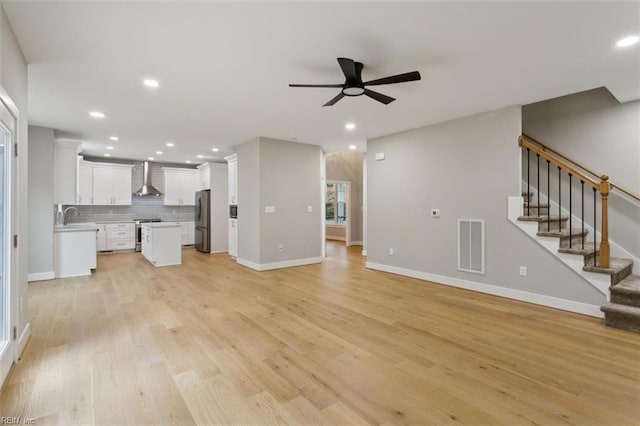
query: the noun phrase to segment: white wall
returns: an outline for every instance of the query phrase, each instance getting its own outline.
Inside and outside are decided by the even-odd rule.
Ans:
[[[238,146],[238,159],[238,262],[259,269],[289,266],[298,263],[319,262],[322,254],[322,223],[320,218],[323,213],[321,202],[323,188],[321,178],[322,154],[321,147],[261,137]],[[275,207],[275,213],[265,213],[265,206]],[[283,245],[283,252],[278,251],[278,245]],[[313,211],[306,211],[309,205]]]
[[[605,302],[604,296],[575,274],[509,222],[507,218],[507,196],[520,195],[520,149],[517,142],[520,131],[521,107],[511,107],[383,137],[368,141],[367,166],[367,266],[425,277],[452,285],[462,282],[471,282],[474,288],[500,290],[495,293],[540,295],[542,299],[548,296],[591,305],[599,305]],[[457,218],[476,218],[486,220],[486,274],[482,275],[457,271]],[[429,212],[433,207],[441,210],[441,218],[431,218]],[[528,267],[528,277],[519,276],[519,266]],[[375,153],[385,153],[385,161],[375,161]],[[388,255],[391,247],[396,254]]]
[[[350,188],[350,202],[349,221],[351,228],[351,233],[350,237],[352,242],[363,242],[363,154],[354,152],[334,152],[325,154],[327,181],[347,181],[351,183]],[[332,235],[336,235],[337,230],[332,230]],[[327,235],[330,235],[328,228]]]
[[[53,214],[54,196],[54,166],[52,160],[54,156],[54,129],[33,126],[29,126],[29,150],[28,154],[29,170],[29,189],[28,193],[29,211],[29,245],[28,272],[30,280],[47,279],[53,278],[53,232],[54,218]]]
[[[523,107],[523,132],[583,164],[599,174],[607,174],[612,183],[617,183],[636,194],[640,194],[640,101],[621,104],[604,88],[600,88],[529,105]],[[640,258],[640,202],[634,202],[622,195],[619,191],[613,190],[609,198],[609,238],[637,258]],[[593,203],[592,190],[588,189],[585,196],[585,222],[593,225]],[[531,178],[537,185],[535,155],[531,155]],[[541,174],[541,190],[546,194],[546,161]],[[580,199],[579,182],[574,178],[574,202]],[[568,208],[568,185],[563,188],[563,207]],[[557,168],[551,167],[551,183],[557,185]],[[599,203],[597,209],[597,228],[600,229],[601,212]],[[557,187],[552,189],[552,200],[557,191]],[[526,159],[522,163],[526,168]],[[563,183],[567,182],[566,174]]]
[[[28,124],[27,97],[27,64],[3,9],[0,6],[0,84],[5,89],[16,105],[20,113],[18,124],[18,143],[19,155],[16,161],[17,170],[14,175],[17,181],[15,186],[16,194],[15,199],[17,203],[15,214],[14,232],[17,231],[20,243],[17,252],[16,266],[18,286],[18,298],[23,301],[23,305],[19,312],[17,323],[20,349],[26,343],[28,322],[27,317],[27,282],[28,260]]]

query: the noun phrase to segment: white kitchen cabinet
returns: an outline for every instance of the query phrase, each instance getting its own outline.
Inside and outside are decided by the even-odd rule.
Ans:
[[[79,159],[78,164],[78,177],[76,185],[77,187],[77,196],[76,205],[93,205],[93,167],[89,164]]]
[[[106,225],[104,224],[96,224],[97,228],[96,243],[96,250],[99,252],[108,250],[107,249],[107,242]]]
[[[105,163],[86,162],[82,161],[79,165],[78,180],[78,198],[79,204],[105,205],[131,205],[132,183],[132,171],[133,165]],[[89,186],[92,190],[89,196]],[[90,202],[85,201],[89,198]]]
[[[105,225],[106,239],[106,250],[126,250],[135,249],[135,224],[132,222],[124,222],[122,223],[110,223]]]
[[[195,238],[195,221],[183,221],[179,222],[164,222],[162,223],[176,225],[180,227],[181,231],[181,243],[183,246],[188,245],[193,245]]]
[[[164,266],[181,264],[181,226],[175,223],[167,222],[155,223],[143,224],[141,230],[141,251],[144,257],[154,266]]]
[[[228,252],[231,257],[236,258],[237,256],[237,247],[238,249],[237,240],[238,236],[237,231],[237,219],[229,219],[229,228],[228,226],[229,231]]]
[[[237,182],[237,154],[233,154],[224,158],[228,163],[228,192],[229,204],[237,204],[238,193],[237,192],[238,187]]]
[[[81,143],[69,141],[55,141],[54,146],[54,204],[63,204],[72,205],[76,203],[76,195],[77,165],[78,165],[77,156],[81,149]]]
[[[199,177],[199,171],[195,169],[172,168],[162,167],[164,183],[164,205],[178,205],[195,206],[195,193],[198,189]]]
[[[199,174],[199,181],[198,190],[211,189],[211,171],[209,163],[205,163],[198,166]]]
[[[131,205],[131,197],[132,191],[131,178],[133,165],[124,165],[105,163],[93,163],[93,205]]]
[[[92,269],[95,269],[97,265],[96,256],[96,225],[88,223],[86,224],[79,224],[72,226],[60,226],[54,228],[54,274],[55,278],[60,278],[90,275]]]

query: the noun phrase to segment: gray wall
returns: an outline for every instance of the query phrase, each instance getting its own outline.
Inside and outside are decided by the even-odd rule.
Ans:
[[[640,101],[621,104],[604,88],[600,88],[529,105],[523,107],[523,131],[543,143],[575,159],[599,174],[608,174],[612,183],[617,183],[636,194],[640,194]],[[640,257],[640,203],[632,201],[613,189],[609,199],[609,209],[610,240],[618,244],[636,257]],[[593,206],[592,190],[586,191],[585,203],[591,213]],[[535,155],[531,155],[532,166],[531,177],[537,186]],[[541,188],[546,194],[546,168],[541,174]],[[568,194],[568,185],[564,185],[562,205],[567,206]],[[551,167],[551,183],[557,182],[557,169]],[[574,179],[574,196],[580,198],[579,183]],[[592,213],[585,215],[587,224],[593,225]],[[597,226],[600,230],[600,205],[597,208],[598,222]],[[552,200],[557,192],[557,188],[552,189]],[[526,157],[522,162],[526,166]]]
[[[260,263],[260,208],[261,204],[260,193],[260,143],[258,137],[242,144],[237,147],[237,175],[238,223],[238,253],[237,257],[258,264]]]
[[[351,182],[350,207],[349,217],[351,228],[351,238],[352,242],[363,242],[363,154],[354,152],[335,152],[325,154],[327,181],[346,181]],[[329,229],[326,234],[329,235]]]
[[[322,187],[321,180],[322,152],[318,146],[290,142],[260,137],[239,146],[237,151],[238,157],[238,204],[239,258],[263,265],[273,263],[320,257],[322,252],[322,214],[321,205]],[[275,206],[276,213],[265,213],[264,206]],[[278,252],[278,245],[283,245],[283,252]],[[312,206],[312,213],[307,212],[307,206]]]
[[[211,211],[212,217],[211,223],[212,227],[211,232],[211,253],[228,252],[228,225],[229,217],[228,178],[228,167],[226,163],[210,163],[210,172],[212,207]]]
[[[19,309],[18,322],[18,336],[20,337],[28,324],[27,315],[27,286],[29,233],[28,228],[28,119],[27,96],[28,92],[27,63],[21,51],[3,8],[0,7],[0,83],[12,99],[19,111],[20,115],[18,122],[18,137],[19,155],[15,162],[14,178],[16,183],[14,187],[16,205],[14,227],[14,232],[18,233],[20,241],[14,265],[14,271],[17,271],[18,297],[22,302],[23,308]]]
[[[561,298],[595,305],[604,303],[604,296],[579,277],[507,220],[507,197],[520,195],[520,151],[517,142],[520,130],[521,107],[510,107],[387,136],[368,141],[367,170],[368,211],[367,224],[367,261],[400,268]],[[486,228],[486,274],[482,275],[457,271],[457,218],[484,219]],[[441,209],[441,218],[430,218],[430,208]],[[519,266],[528,266],[528,277],[519,277]],[[375,161],[375,154],[382,152],[386,155],[385,161]],[[395,256],[388,255],[389,248],[394,248]]]
[[[49,273],[53,274],[53,232],[54,218],[53,214],[54,196],[54,134],[53,129],[29,126],[29,150],[28,154],[29,170],[29,189],[28,193],[29,211],[29,223],[28,274]]]

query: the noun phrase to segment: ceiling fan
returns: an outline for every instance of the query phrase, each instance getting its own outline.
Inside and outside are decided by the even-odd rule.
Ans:
[[[345,76],[345,82],[342,84],[289,84],[289,87],[304,87],[327,88],[341,88],[341,92],[322,106],[332,106],[345,96],[356,96],[365,95],[373,99],[386,105],[394,101],[396,99],[368,89],[364,86],[370,86],[390,84],[421,80],[420,72],[416,71],[395,75],[365,82],[362,81],[361,73],[363,68],[363,64],[348,58],[336,58]]]

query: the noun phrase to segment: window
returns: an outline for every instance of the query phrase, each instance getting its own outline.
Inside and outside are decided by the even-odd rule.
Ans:
[[[325,216],[326,224],[335,225],[345,225],[347,218],[347,183],[327,183],[326,194],[326,199]]]

